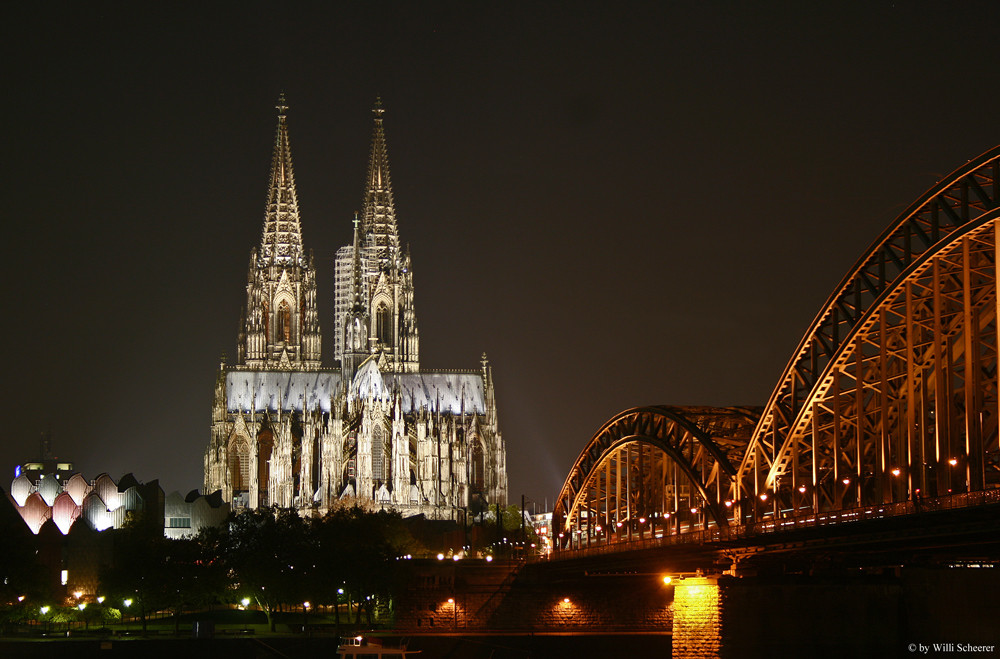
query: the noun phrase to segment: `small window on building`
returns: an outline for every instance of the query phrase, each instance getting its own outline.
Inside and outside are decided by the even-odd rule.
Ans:
[[[169,519],[169,528],[191,528],[191,521],[189,517],[174,517]]]

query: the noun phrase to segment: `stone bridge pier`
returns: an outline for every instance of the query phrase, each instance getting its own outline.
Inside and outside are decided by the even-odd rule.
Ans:
[[[807,651],[809,657],[903,657],[916,655],[920,647],[933,648],[976,648],[980,656],[1000,656],[1000,634],[994,622],[1000,615],[1000,603],[994,595],[1000,587],[1000,568],[913,568],[885,571],[878,574],[851,573],[823,576],[791,575],[780,577],[704,577],[681,579],[674,584],[672,635],[672,656],[676,659],[741,658],[755,656],[792,657]]]

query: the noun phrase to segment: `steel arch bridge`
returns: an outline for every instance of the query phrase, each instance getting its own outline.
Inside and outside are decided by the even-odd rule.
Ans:
[[[736,465],[744,451],[760,413],[759,409],[735,407],[729,408],[656,406],[630,409],[617,414],[597,432],[577,459],[555,504],[553,528],[563,530],[560,536],[563,545],[588,546],[593,543],[649,538],[717,525],[726,525],[732,504],[730,496]]]
[[[793,517],[988,490],[1000,493],[1000,450],[998,446],[998,301],[997,296],[1000,201],[1000,147],[996,147],[950,174],[905,210],[862,256],[827,299],[794,352],[752,431],[737,452],[742,432],[697,435],[690,408],[645,408],[623,412],[603,426],[580,455],[558,497],[555,515],[565,536],[594,539],[598,522],[606,534],[606,520],[631,520],[639,510],[633,491],[607,485],[627,463],[631,482],[642,481],[642,499],[662,502],[657,514],[691,518],[675,520],[674,532],[748,523],[766,518]],[[632,429],[642,423],[637,417],[656,418],[658,409],[663,422],[691,433],[685,444],[657,434],[651,440]],[[663,463],[677,475],[672,480],[653,477]],[[638,446],[638,460],[621,447]],[[671,507],[667,493],[676,494]]]

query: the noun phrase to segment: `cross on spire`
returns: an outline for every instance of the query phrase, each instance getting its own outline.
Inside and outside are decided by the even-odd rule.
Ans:
[[[286,112],[289,108],[286,102],[284,92],[279,93],[278,105],[275,106],[278,111],[279,118],[283,118],[286,116]]]

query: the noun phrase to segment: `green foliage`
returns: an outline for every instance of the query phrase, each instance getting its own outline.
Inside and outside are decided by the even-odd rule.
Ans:
[[[127,614],[140,616],[145,627],[147,613],[168,608],[178,614],[187,609],[199,608],[214,601],[225,586],[225,577],[220,565],[207,552],[203,545],[193,540],[170,540],[154,529],[138,521],[114,531],[114,563],[100,572],[101,592],[105,593],[117,607],[127,599],[132,601]]]
[[[220,531],[204,535],[202,539],[211,555],[218,561],[234,587],[235,600],[246,596],[255,601],[266,614],[273,630],[274,626],[273,614],[279,605],[286,602],[301,602],[310,573],[309,541],[306,524],[294,510],[259,509],[243,511],[230,517],[228,527]]]
[[[316,605],[352,604],[353,623],[374,622],[376,613],[391,610],[391,602],[409,577],[411,563],[401,558],[417,552],[418,545],[410,530],[421,526],[393,512],[365,510],[359,507],[339,507],[322,518],[302,519],[295,510],[267,509],[235,512],[222,527],[205,529],[196,539],[170,540],[140,517],[133,518],[123,528],[109,531],[114,548],[112,562],[101,570],[99,592],[108,598],[103,606],[91,601],[85,609],[52,606],[44,616],[38,613],[39,598],[28,597],[35,604],[9,607],[0,613],[0,619],[10,623],[34,619],[50,624],[84,621],[89,625],[105,624],[125,616],[142,618],[144,629],[147,617],[155,611],[172,610],[179,621],[181,612],[203,608],[219,601],[236,602],[249,597],[267,616],[273,630],[276,612],[286,607],[298,609],[306,600]]]
[[[167,539],[149,530],[142,524],[129,524],[112,532],[114,543],[114,562],[102,569],[100,574],[101,590],[116,603],[130,598],[133,602],[131,612],[140,616],[145,627],[145,614],[166,607],[167,593],[172,578],[165,566],[167,551]]]
[[[370,617],[378,602],[389,602],[396,585],[402,582],[404,567],[398,559],[412,548],[414,542],[398,513],[366,511],[360,508],[342,508],[331,512],[325,518],[304,520],[293,510],[262,509],[245,511],[232,515],[226,528],[207,532],[200,538],[206,552],[221,563],[231,585],[231,599],[251,598],[264,611],[273,627],[275,611],[282,605],[299,606],[307,600],[315,604],[334,604],[348,599],[361,605]]]

